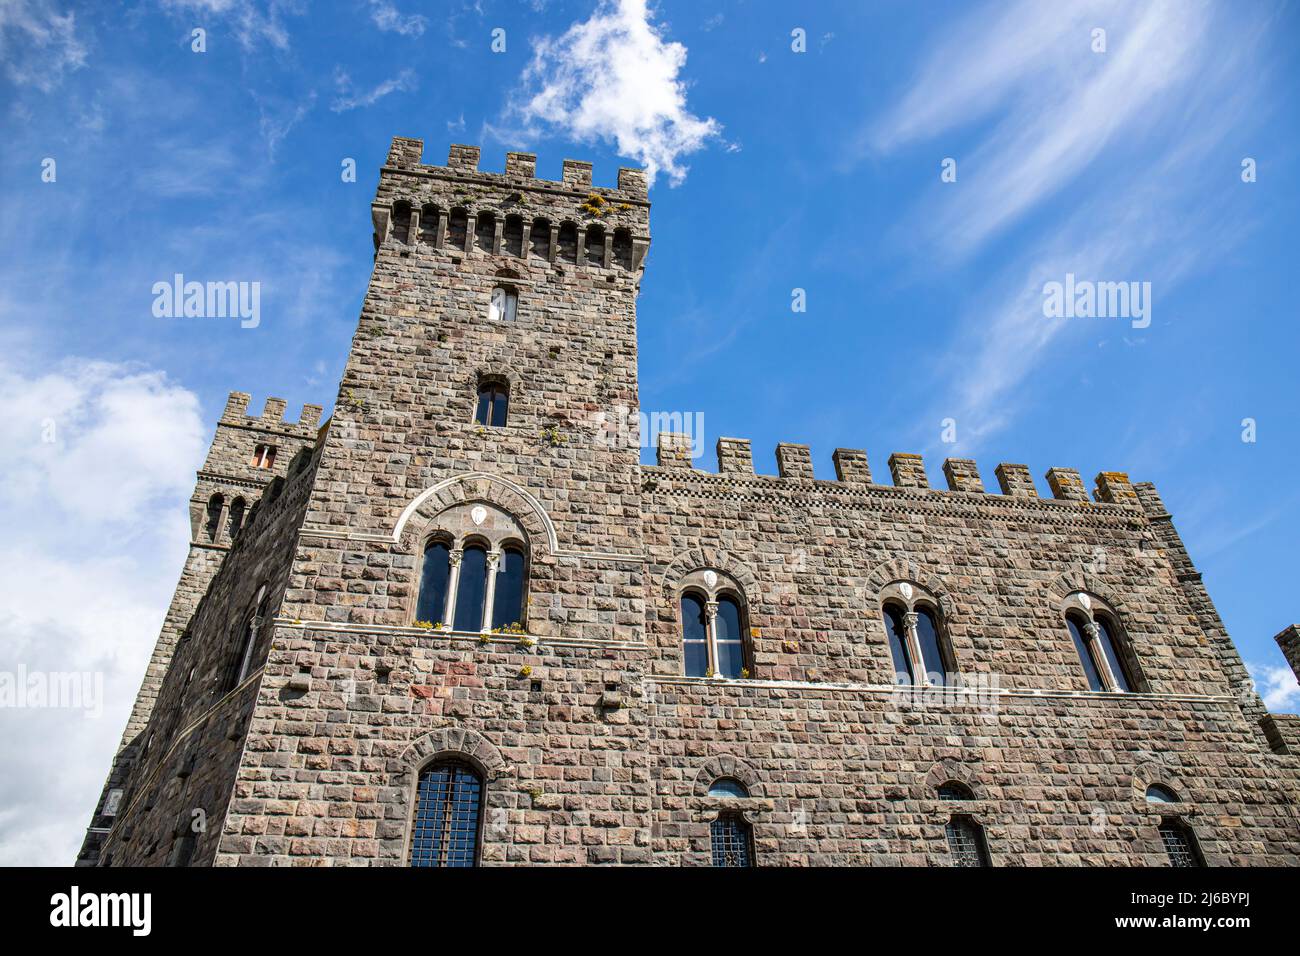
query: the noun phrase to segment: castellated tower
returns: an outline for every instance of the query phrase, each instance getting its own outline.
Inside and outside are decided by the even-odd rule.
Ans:
[[[256,501],[269,481],[285,475],[290,459],[315,443],[322,407],[305,405],[297,424],[284,421],[285,400],[269,397],[259,418],[246,415],[251,396],[241,392],[231,392],[202,467],[190,503],[191,539],[186,561],[143,680],[77,863],[85,865],[98,857],[98,846],[115,818],[133,760],[144,743],[142,738],[176,645]]]
[[[716,473],[695,468],[687,435],[659,434],[656,466],[639,465],[635,303],[649,244],[649,206],[642,172],[620,169],[615,188],[593,187],[590,165],[565,160],[560,181],[537,179],[531,154],[508,153],[503,174],[480,171],[478,148],[453,145],[446,166],[424,165],[420,140],[394,139],[372,207],[376,261],[331,421],[273,462],[277,473],[221,552],[184,578],[111,781],[116,813],[99,813],[82,862],[115,865],[885,864],[976,865],[1296,864],[1300,859],[1295,719],[1266,713],[1155,488],[1104,471],[1091,495],[1075,469],[1050,468],[1043,498],[1025,465],[998,465],[999,494],[987,491],[974,461],[950,458],[935,489],[919,455],[892,454],[889,483],[874,477],[865,451],[835,451],[836,481],[816,480],[807,445],[779,444],[776,475],[757,474],[747,439],[718,438]],[[203,545],[213,493],[225,509],[256,477],[208,462],[195,495],[195,548]]]

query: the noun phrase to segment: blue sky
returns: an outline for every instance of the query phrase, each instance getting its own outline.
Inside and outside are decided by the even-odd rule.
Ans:
[[[332,405],[373,256],[368,204],[391,136],[423,137],[428,162],[443,163],[449,142],[481,144],[484,169],[501,170],[507,149],[536,151],[540,176],[558,179],[563,157],[591,159],[597,185],[612,185],[619,165],[654,165],[652,247],[639,307],[642,409],[704,413],[706,469],[719,434],[751,438],[759,471],[774,472],[777,441],[811,443],[818,477],[831,477],[834,447],[865,447],[882,481],[891,451],[923,452],[932,484],[943,486],[943,457],[975,457],[990,488],[998,461],[1027,462],[1043,495],[1049,466],[1124,471],[1159,488],[1230,630],[1275,710],[1300,704],[1271,636],[1300,617],[1291,545],[1298,529],[1295,250],[1300,15],[1290,3],[810,3],[605,2],[153,0],[112,4],[9,0],[0,4],[0,354],[0,485],[0,647],[27,667],[104,673],[103,717],[16,711],[0,717],[0,862],[65,862],[74,851],[184,556],[192,478],[228,391]],[[151,287],[179,272],[193,279],[259,281],[261,325],[243,330],[235,320],[154,318]],[[1042,286],[1072,273],[1083,280],[1151,282],[1150,327],[1121,318],[1045,318]],[[341,181],[343,159],[356,159],[358,182]],[[206,29],[206,53],[192,51],[192,29]],[[943,159],[956,159],[956,182],[941,182]],[[1257,182],[1241,181],[1245,157],[1256,161]],[[807,311],[791,311],[793,289],[805,290]],[[44,159],[55,159],[56,181],[42,182]],[[1256,441],[1243,442],[1243,419],[1255,420]]]

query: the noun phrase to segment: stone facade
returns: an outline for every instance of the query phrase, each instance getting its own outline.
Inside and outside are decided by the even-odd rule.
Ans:
[[[744,815],[759,865],[953,863],[946,827],[955,812],[981,826],[993,865],[1167,864],[1158,825],[1174,816],[1191,826],[1205,862],[1247,865],[1300,863],[1300,760],[1295,717],[1267,714],[1154,488],[1105,471],[1091,496],[1076,470],[1051,468],[1044,499],[1024,465],[997,466],[1001,494],[986,491],[975,461],[949,459],[935,488],[919,455],[890,456],[891,485],[875,483],[865,451],[835,451],[836,481],[816,480],[807,445],[781,443],[776,476],[755,474],[748,440],[719,438],[717,473],[695,469],[687,435],[660,434],[656,467],[639,464],[635,303],[650,237],[644,176],[621,169],[615,189],[592,187],[590,164],[565,161],[561,182],[537,180],[532,155],[509,153],[504,174],[478,171],[478,149],[453,145],[446,167],[423,165],[420,141],[394,139],[373,206],[375,266],[332,418],[316,437],[299,430],[296,454],[204,576],[188,568],[109,786],[124,790],[115,816],[98,815],[82,862],[118,865],[403,865],[408,858],[416,780],[429,761],[452,754],[476,769],[485,787],[478,861],[484,864],[708,864],[711,822],[722,813]],[[456,631],[415,620],[422,552],[436,530],[509,535],[527,547],[527,591],[522,631]],[[745,668],[740,677],[683,676],[682,588],[699,579],[721,582],[744,607]],[[904,587],[931,602],[952,667],[945,687],[898,686],[881,612],[882,599]],[[1065,607],[1081,595],[1113,615],[1132,691],[1091,691],[1065,622]],[[475,422],[477,385],[491,381],[509,387],[508,423],[489,428]],[[208,495],[237,476],[208,462],[195,495],[203,516]],[[518,295],[512,322],[489,314],[495,287]],[[738,780],[749,796],[710,795],[717,778]],[[957,809],[937,789],[955,780],[971,794]],[[1148,803],[1153,782],[1175,791],[1177,804]],[[248,673],[237,668],[255,620]]]

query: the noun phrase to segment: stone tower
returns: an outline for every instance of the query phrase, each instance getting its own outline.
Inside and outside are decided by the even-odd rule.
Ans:
[[[284,475],[292,457],[315,443],[322,407],[317,405],[305,405],[297,424],[284,421],[285,400],[269,397],[259,418],[246,415],[251,396],[241,392],[231,392],[204,462],[200,469],[190,503],[191,539],[186,561],[100,799],[77,862],[92,862],[98,856],[98,846],[113,822],[127,780],[176,645],[241,528],[248,513],[270,480]]]
[[[616,188],[594,188],[589,164],[565,161],[560,181],[537,179],[532,155],[508,153],[503,174],[478,170],[478,149],[453,145],[446,166],[423,165],[419,140],[394,139],[373,204],[375,264],[332,418],[265,489],[197,600],[181,598],[142,727],[127,731],[139,748],[121,771],[119,810],[84,858],[102,865],[401,865],[427,859],[420,813],[427,780],[457,778],[466,823],[457,859],[484,864],[1166,864],[1172,861],[1294,865],[1300,858],[1295,720],[1266,713],[1155,488],[1103,471],[1092,495],[1075,469],[1050,468],[1044,497],[1024,464],[997,465],[1000,493],[987,492],[975,461],[945,461],[946,488],[932,487],[920,455],[892,454],[888,484],[874,479],[864,450],[835,450],[836,481],[817,480],[807,445],[780,443],[775,475],[757,473],[748,440],[719,437],[717,473],[695,467],[691,436],[660,433],[656,466],[639,465],[635,302],[650,239],[643,174],[620,169]],[[234,486],[200,484],[200,520],[212,493]]]

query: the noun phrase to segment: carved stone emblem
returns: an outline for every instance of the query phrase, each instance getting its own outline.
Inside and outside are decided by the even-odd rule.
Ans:
[[[482,524],[485,520],[487,516],[487,509],[481,505],[476,505],[471,509],[470,516],[476,526]]]

